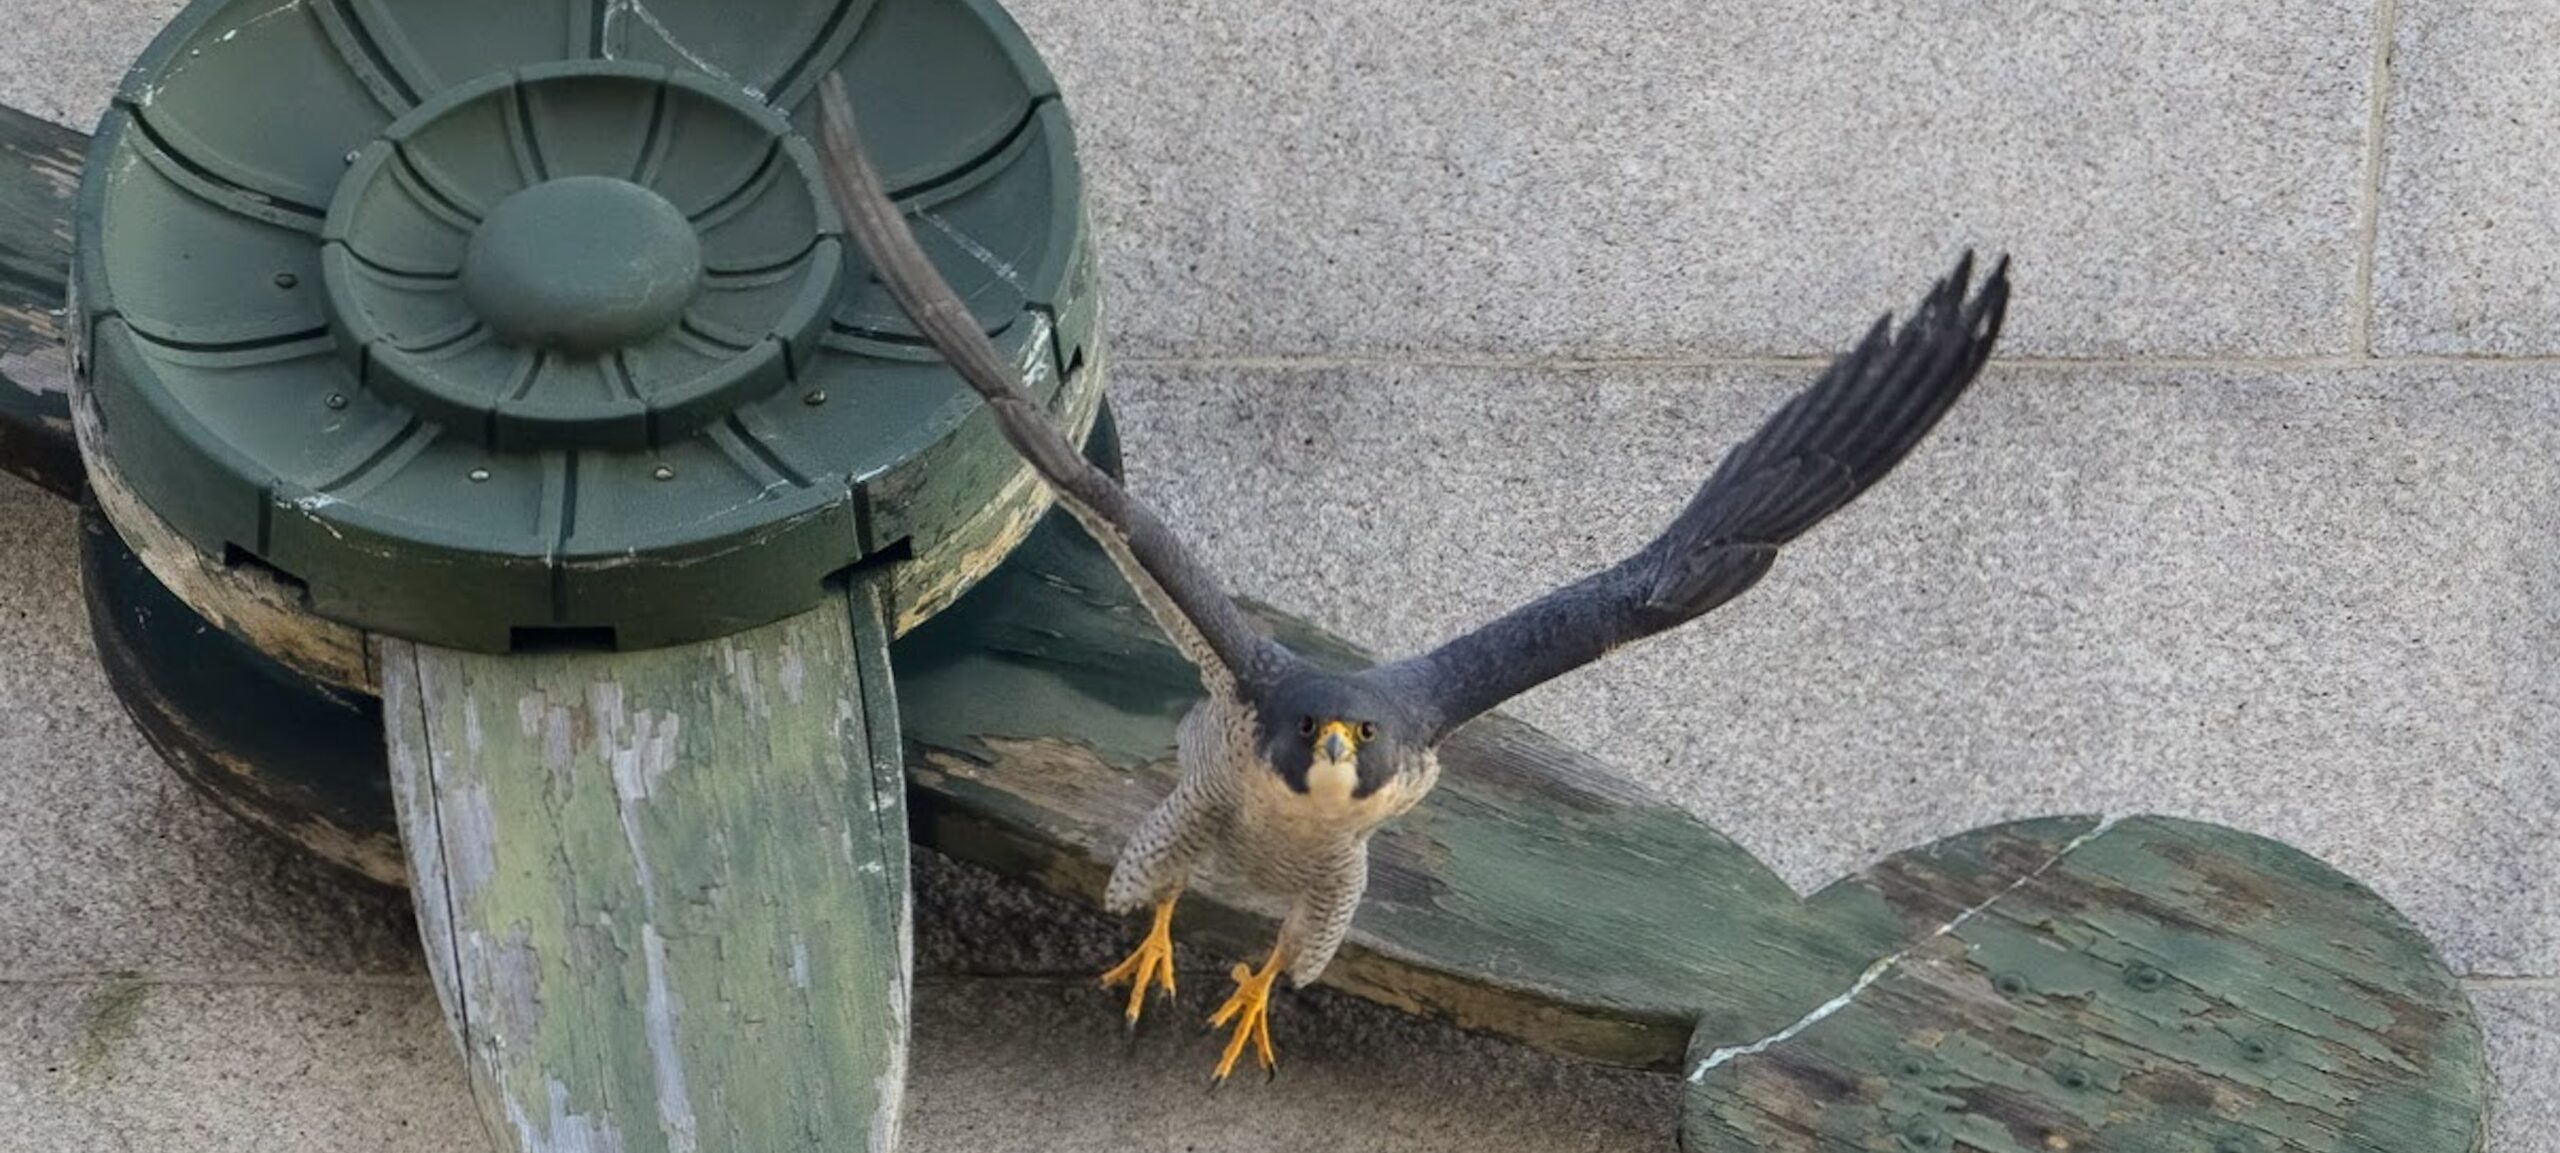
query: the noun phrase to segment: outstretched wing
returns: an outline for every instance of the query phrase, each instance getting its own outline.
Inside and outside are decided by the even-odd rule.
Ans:
[[[1166,632],[1217,692],[1233,693],[1238,683],[1264,680],[1287,654],[1256,630],[1214,578],[1152,512],[1078,452],[1024,387],[920,246],[888,194],[861,144],[842,80],[830,75],[821,92],[823,165],[834,200],[875,272],[934,347],[984,400],[1010,445],[1029,462],[1106,551]]]
[[[1973,257],[1969,253],[1898,333],[1890,333],[1890,315],[1880,319],[1856,348],[1833,363],[1814,384],[1777,411],[1752,438],[1730,454],[1668,530],[1628,559],[1532,602],[1430,653],[1379,669],[1375,674],[1417,710],[1434,740],[1519,693],[1598,658],[1615,647],[1687,622],[1742,594],[1770,569],[1780,548],[1873,485],[1905,457],[1974,380],[1996,341],[2009,292],[2005,257],[1969,301]]]

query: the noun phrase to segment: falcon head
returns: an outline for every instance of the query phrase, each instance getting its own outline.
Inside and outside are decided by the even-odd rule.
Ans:
[[[1260,745],[1265,760],[1294,793],[1336,803],[1365,801],[1390,781],[1408,759],[1408,745],[1421,739],[1404,710],[1376,687],[1353,678],[1308,669],[1277,684],[1262,703]]]

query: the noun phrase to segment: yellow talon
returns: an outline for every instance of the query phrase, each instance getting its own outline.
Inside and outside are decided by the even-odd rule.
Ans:
[[[1213,1077],[1212,1085],[1224,1083],[1250,1042],[1261,1065],[1267,1071],[1276,1073],[1276,1058],[1270,1037],[1268,1015],[1271,989],[1281,969],[1281,951],[1277,947],[1258,972],[1238,963],[1230,974],[1237,988],[1208,1021],[1212,1029],[1233,1024],[1233,1029]]]
[[[1125,1013],[1128,1028],[1134,1029],[1141,1016],[1146,994],[1151,985],[1160,985],[1164,998],[1176,996],[1170,925],[1178,894],[1157,903],[1150,932],[1126,959],[1102,975],[1101,982],[1106,989],[1126,983],[1131,986]]]

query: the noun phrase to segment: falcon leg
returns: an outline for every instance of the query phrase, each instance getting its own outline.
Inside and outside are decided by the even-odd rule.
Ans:
[[[1178,891],[1163,898],[1156,904],[1151,929],[1135,950],[1122,962],[1102,975],[1101,982],[1105,989],[1128,983],[1130,989],[1125,1014],[1128,1029],[1134,1031],[1140,1019],[1146,995],[1151,985],[1160,985],[1163,997],[1172,998],[1176,993],[1170,925],[1174,909],[1179,895]]]
[[[1258,1059],[1267,1074],[1276,1074],[1276,1058],[1270,1037],[1268,1015],[1271,990],[1283,967],[1284,948],[1276,944],[1271,954],[1259,970],[1238,963],[1230,973],[1237,988],[1209,1020],[1212,1029],[1232,1025],[1232,1031],[1212,1079],[1212,1088],[1223,1083],[1236,1065],[1249,1042],[1254,1048]]]

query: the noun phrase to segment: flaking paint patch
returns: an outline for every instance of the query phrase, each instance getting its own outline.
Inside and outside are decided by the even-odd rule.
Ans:
[[[802,702],[806,680],[806,668],[798,645],[785,645],[780,651],[778,658],[779,666],[778,679],[787,702],[796,705]]]
[[[522,1102],[510,1094],[505,1101],[508,1121],[519,1137],[519,1147],[529,1153],[624,1153],[625,1146],[620,1134],[609,1118],[595,1118],[568,1110],[568,1088],[557,1079],[547,1079],[548,1115],[540,1129],[524,1112]]]
[[[885,587],[893,637],[902,636],[947,608],[999,566],[1024,541],[1055,504],[1053,492],[1028,464],[1023,462],[972,517],[908,562],[891,569]],[[1083,444],[1099,418],[1104,369],[1097,361],[1068,379],[1056,400],[1059,422],[1069,427],[1070,439]]]
[[[903,1092],[907,1077],[908,1046],[904,1041],[909,1032],[909,982],[903,979],[891,979],[887,990],[889,1035],[899,1040],[887,1046],[887,1058],[882,1071],[875,1081],[875,1103],[869,1127],[870,1150],[874,1153],[895,1153],[898,1143],[903,1113]],[[900,974],[911,972],[911,967],[901,965]]]
[[[218,50],[234,41],[243,32],[303,8],[304,0],[287,0],[282,4],[241,22],[213,42],[212,47]],[[174,60],[160,78],[160,82],[145,89],[136,99],[137,106],[148,109],[167,84],[182,75],[205,50],[204,46],[191,49],[187,56]]]
[[[654,917],[657,893],[651,860],[638,809],[651,797],[656,782],[667,771],[674,747],[673,736],[680,722],[668,714],[662,727],[652,720],[659,715],[645,709],[635,716],[631,744],[609,751],[609,772],[614,784],[617,816],[630,854],[644,913]],[[651,731],[658,728],[665,729],[663,740]]]
[[[323,683],[376,695],[380,691],[361,631],[317,616],[301,607],[301,594],[282,585],[264,570],[253,567],[228,568],[203,553],[136,495],[115,469],[93,399],[84,388],[76,393],[71,406],[75,433],[87,468],[89,491],[115,531],[146,569],[174,596],[212,624],[274,660]]]
[[[552,704],[545,700],[543,730],[540,737],[542,764],[556,774],[565,774],[574,766],[576,758],[576,733],[573,718],[566,707]]]
[[[474,1030],[494,1033],[494,1038],[503,1044],[537,1037],[542,1017],[540,994],[542,971],[541,957],[527,925],[519,923],[510,926],[492,954],[483,958],[486,973],[493,986],[486,998],[474,998]]]
[[[797,932],[789,936],[790,954],[790,970],[792,983],[795,988],[804,991],[809,988],[810,979],[808,946],[805,937]]]
[[[670,1153],[694,1153],[697,1147],[696,1124],[690,1104],[685,1071],[676,1044],[676,1023],[682,1007],[668,984],[665,944],[653,923],[642,924],[644,965],[647,985],[643,1010],[645,1030],[654,1068],[660,1120],[666,1134]]]
[[[693,69],[732,85],[755,100],[762,101],[767,97],[761,90],[740,80],[688,46],[641,0],[611,0],[605,13],[598,51],[604,59],[618,59],[613,40],[618,27],[633,20],[645,26]]]
[[[765,700],[753,653],[743,651],[732,642],[724,640],[721,655],[724,668],[731,678],[741,702],[753,714],[762,717],[771,715],[769,705]]]
[[[497,872],[495,815],[490,791],[484,782],[475,780],[450,793],[450,806],[439,809],[451,874],[448,881],[456,903],[467,902],[487,889]]]
[[[628,721],[625,712],[622,686],[613,680],[597,680],[590,685],[587,696],[587,705],[598,739],[610,744],[620,742]]]
[[[976,240],[949,223],[936,212],[920,212],[919,217],[950,239],[973,258],[996,274],[998,278],[1019,292],[1029,294],[1030,290],[1014,266]]]
[[[1035,314],[1033,327],[1025,347],[1022,363],[1017,367],[1017,374],[1023,382],[1025,389],[1036,395],[1038,386],[1045,383],[1052,374],[1055,354],[1051,341],[1055,330],[1053,325],[1045,315]]]
[[[1849,1006],[1870,987],[1901,964],[1915,950],[1926,943],[1951,934],[1983,912],[2051,870],[2086,845],[2111,830],[2120,819],[2110,815],[2064,845],[2055,855],[1983,900],[1967,908],[1925,936],[1867,966],[1849,988],[1773,1034],[1742,1045],[1719,1047],[1699,1062],[1686,1079],[1693,1084],[1700,1083],[1708,1072],[1743,1056],[1757,1055],[1789,1040]]]
[[[643,709],[630,716],[625,739],[626,726],[617,724],[601,731],[611,733],[607,757],[618,798],[626,810],[656,797],[661,780],[674,768],[680,747],[682,719],[678,714]]]

